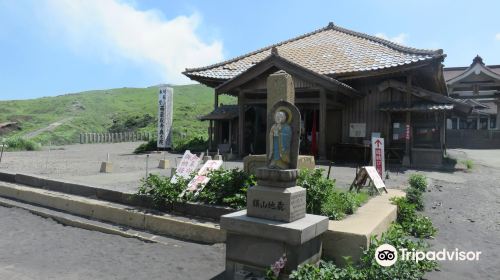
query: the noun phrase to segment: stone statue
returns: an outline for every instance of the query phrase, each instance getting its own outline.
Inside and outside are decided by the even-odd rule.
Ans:
[[[291,122],[291,115],[281,108],[282,109],[275,112],[274,117],[275,122],[272,126],[270,130],[269,137],[269,151],[271,151],[268,156],[269,164],[269,168],[285,169],[289,168],[290,164],[290,160],[292,129],[289,123]]]
[[[281,170],[297,168],[299,138],[300,128],[300,114],[297,108],[289,102],[282,100],[276,103],[271,109],[268,114],[267,153],[267,168]]]

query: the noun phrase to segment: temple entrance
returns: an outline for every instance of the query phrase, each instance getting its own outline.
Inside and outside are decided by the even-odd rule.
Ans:
[[[266,141],[267,119],[267,113],[265,105],[253,105],[246,111],[245,116],[245,131],[244,133],[246,142],[245,149],[247,153],[254,154],[266,154]]]

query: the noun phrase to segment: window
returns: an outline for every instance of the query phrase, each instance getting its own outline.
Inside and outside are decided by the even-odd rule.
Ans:
[[[454,130],[458,129],[458,119],[456,118],[452,118],[451,121],[451,129],[456,129]]]
[[[414,127],[413,133],[414,141],[414,147],[421,148],[440,148],[440,131],[439,127],[434,127],[422,125],[423,126],[418,126]]]
[[[497,127],[496,120],[497,116],[496,115],[492,115],[491,117],[490,115],[490,129],[496,129]]]
[[[461,118],[460,121],[460,125],[459,123],[460,129],[477,129],[477,118],[469,118],[465,119]]]
[[[483,130],[487,130],[488,128],[488,118],[486,117],[481,117],[479,120],[479,129]]]

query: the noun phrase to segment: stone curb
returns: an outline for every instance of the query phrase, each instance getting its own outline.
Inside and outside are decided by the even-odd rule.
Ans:
[[[393,189],[388,189],[388,193],[379,195],[372,198],[364,205],[362,206],[353,214],[340,221],[329,221],[329,230],[322,235],[323,247],[323,255],[333,260],[338,264],[345,264],[344,256],[349,256],[355,261],[361,257],[363,250],[369,246],[371,236],[375,235],[379,236],[388,229],[391,223],[397,220],[397,206],[391,203],[390,198],[405,196],[405,191]]]
[[[0,181],[12,183],[69,194],[86,197],[95,198],[102,200],[131,206],[149,208],[154,204],[152,199],[135,195],[131,193],[124,193],[93,186],[61,180],[51,179],[36,175],[17,173],[13,173],[2,171],[0,174]],[[181,215],[196,216],[215,220],[219,220],[221,216],[230,213],[237,211],[228,207],[216,206],[209,206],[197,203],[188,202],[184,203],[175,203],[166,207],[170,210]]]
[[[132,227],[140,230],[144,230],[183,239],[210,244],[224,242],[226,237],[225,231],[221,230],[218,224],[208,221],[176,216],[167,214],[158,214],[145,211],[139,208],[132,208],[129,206],[72,195],[45,190],[5,183],[0,183],[0,196],[63,211],[80,216],[98,220]]]

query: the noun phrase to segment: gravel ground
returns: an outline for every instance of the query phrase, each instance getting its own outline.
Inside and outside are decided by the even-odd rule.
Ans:
[[[482,251],[479,262],[440,262],[441,271],[427,274],[428,279],[499,279],[500,271],[500,189],[498,185],[500,178],[500,150],[449,150],[450,154],[461,159],[471,159],[476,164],[471,172],[460,171],[448,172],[427,170],[422,172],[432,180],[429,192],[425,194],[426,207],[425,214],[431,217],[439,232],[432,242],[434,250],[441,250],[445,248],[449,250]],[[118,144],[94,144],[65,146],[49,151],[6,153],[0,165],[0,170],[37,174],[53,178],[58,178],[85,183],[126,192],[135,192],[140,180],[145,174],[146,155],[135,155],[131,153],[138,143],[120,143]],[[355,168],[348,166],[334,166],[330,175],[337,180],[337,186],[348,187],[354,178]],[[408,175],[417,171],[394,168],[389,171],[390,179],[385,182],[391,188],[404,188]],[[159,160],[163,158],[163,154],[151,154],[149,160],[150,172],[169,175],[168,171],[156,168]],[[105,160],[108,152],[114,165],[114,172],[110,174],[99,174],[100,163]],[[225,168],[242,167],[241,162],[226,162]],[[178,153],[165,155],[172,162],[181,157]],[[196,252],[186,252],[186,256],[197,256]],[[219,267],[224,262],[220,258]],[[35,266],[34,270],[43,268]]]
[[[114,279],[210,279],[224,271],[224,245],[218,244],[212,246],[180,241],[174,239],[167,245],[152,243],[146,243],[132,238],[128,238],[64,226],[49,219],[41,218],[21,209],[0,207],[0,279],[32,280],[59,279],[69,280]]]

